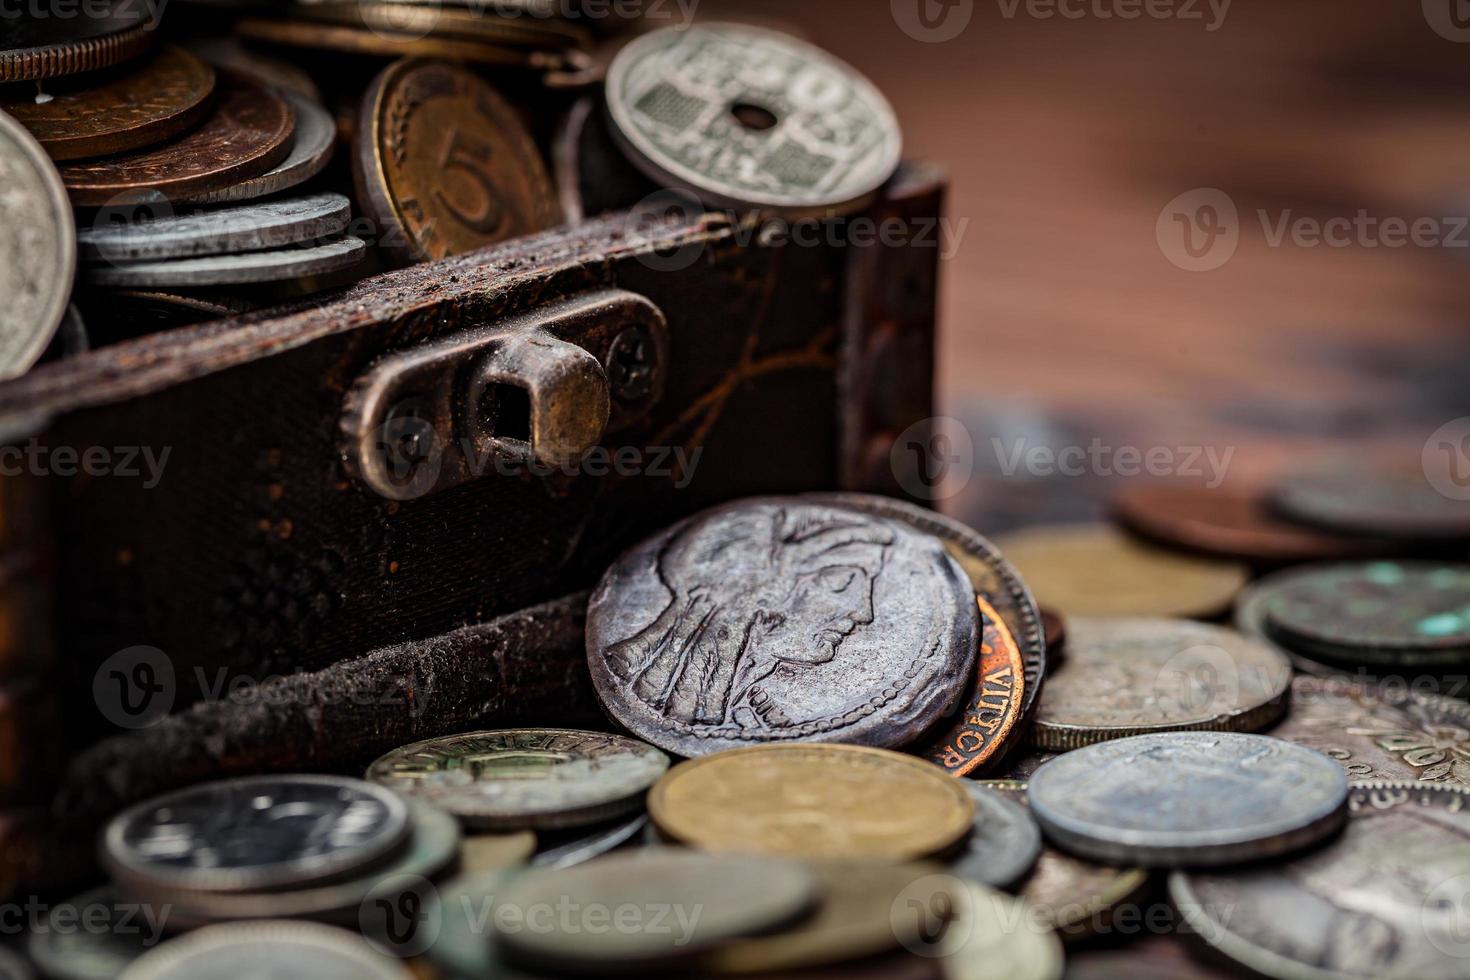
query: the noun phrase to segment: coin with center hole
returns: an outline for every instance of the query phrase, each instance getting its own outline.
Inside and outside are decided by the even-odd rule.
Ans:
[[[1292,671],[1290,662],[1278,650],[1219,627],[1182,620],[1139,618],[1072,618],[1072,638],[1067,659],[1048,677],[1031,736],[1037,748],[1064,751],[1093,743],[1152,732],[1199,730],[1222,731],[1257,731],[1278,721],[1288,708]]]
[[[350,218],[350,202],[343,194],[325,193],[298,198],[277,200],[234,207],[193,211],[131,224],[105,224],[78,230],[78,242],[82,255],[87,259],[127,263],[149,260],[243,252],[276,248],[335,235],[345,230]]]
[[[277,921],[254,921],[211,926],[171,941],[136,961],[121,975],[120,980],[235,980],[248,974],[274,980],[411,980],[412,974],[398,962],[376,952],[362,937],[344,930],[318,924]]]
[[[646,743],[616,735],[560,729],[525,729],[470,733],[427,740],[404,746],[381,757],[368,769],[368,779],[453,813],[469,826],[488,829],[561,828],[593,824],[641,809],[644,794],[668,769],[668,756]]]
[[[1458,980],[1465,976],[1470,947],[1466,931],[1466,902],[1470,895],[1470,795],[1464,788],[1400,782],[1369,782],[1353,786],[1349,800],[1350,818],[1340,839],[1288,862],[1215,872],[1174,872],[1168,891],[1190,929],[1217,952],[1255,975],[1295,980]]]
[[[410,831],[407,803],[385,788],[343,777],[294,775],[241,778],[210,783],[171,793],[130,808],[110,821],[103,838],[102,860],[117,882],[130,892],[152,896],[176,893],[235,892],[301,887],[358,873],[391,857],[404,843]]]
[[[92,284],[102,286],[122,286],[146,289],[162,287],[195,287],[294,280],[353,268],[364,260],[366,253],[365,243],[355,236],[343,235],[320,243],[245,253],[133,262],[113,265],[92,265],[85,271],[85,279]]]
[[[965,779],[962,784],[975,802],[974,828],[958,856],[951,861],[952,872],[971,881],[997,888],[1010,888],[1031,871],[1040,856],[1042,845],[1040,831],[1027,810],[1000,793]]]
[[[288,89],[282,89],[281,93],[296,113],[296,128],[290,152],[279,164],[265,173],[215,191],[191,197],[186,203],[197,205],[227,203],[254,199],[278,193],[300,185],[320,173],[331,160],[338,136],[335,120],[320,104],[308,97]]]
[[[1030,807],[1048,840],[1071,853],[1094,860],[1150,866],[1211,866],[1281,856],[1307,847],[1337,833],[1346,818],[1348,779],[1333,759],[1299,745],[1260,735],[1186,732],[1137,736],[1084,747],[1060,756],[1040,767],[1028,782]]]
[[[44,353],[66,313],[77,263],[74,219],[64,189],[54,167],[39,144],[21,125],[0,111],[0,298],[0,379],[24,374]]]
[[[610,66],[606,83],[607,109],[616,135],[635,164],[661,185],[681,187],[720,207],[773,209],[796,214],[845,211],[861,207],[898,168],[903,138],[893,109],[874,85],[846,64],[810,44],[770,30],[735,24],[705,24],[650,32],[622,48]]]

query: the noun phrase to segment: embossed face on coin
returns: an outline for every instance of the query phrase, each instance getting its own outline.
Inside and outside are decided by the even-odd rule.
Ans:
[[[1299,980],[1449,980],[1466,976],[1466,901],[1470,888],[1470,795],[1463,788],[1415,783],[1372,782],[1353,786],[1349,800],[1350,818],[1340,839],[1286,864],[1255,867],[1228,872],[1176,872],[1169,881],[1171,896],[1192,928],[1217,951],[1260,975]]]
[[[633,41],[618,54],[607,73],[607,103],[615,134],[629,151],[631,159],[653,179],[689,190],[708,203],[729,207],[759,207],[800,212],[859,207],[898,168],[902,136],[894,113],[880,92],[853,69],[819,49],[780,33],[742,25],[715,24],[658,31]]]
[[[499,829],[574,827],[609,819],[639,808],[644,793],[668,768],[668,757],[650,745],[616,735],[560,729],[523,729],[462,734],[409,744],[385,755],[370,766],[366,778],[451,812],[470,826]]]
[[[686,520],[625,553],[606,573],[588,608],[588,655],[594,683],[606,711],[636,734],[679,755],[694,756],[763,741],[835,741],[891,747],[909,743],[951,708],[964,690],[975,655],[978,612],[969,583],[938,541],[883,518],[795,498],[757,498],[711,510]]]

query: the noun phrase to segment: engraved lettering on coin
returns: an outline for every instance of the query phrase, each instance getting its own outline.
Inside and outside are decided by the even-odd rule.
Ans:
[[[626,553],[607,571],[588,608],[588,654],[594,682],[605,709],[634,733],[677,754],[693,756],[764,740],[839,741],[888,747],[909,743],[950,710],[962,694],[975,659],[978,612],[969,582],[939,541],[886,519],[796,498],[760,498],[724,506],[687,519]]]

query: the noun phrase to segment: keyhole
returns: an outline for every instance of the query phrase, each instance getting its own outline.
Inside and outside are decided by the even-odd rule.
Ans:
[[[745,129],[755,132],[763,132],[774,128],[779,122],[778,117],[771,111],[755,104],[740,102],[731,106],[730,113]]]

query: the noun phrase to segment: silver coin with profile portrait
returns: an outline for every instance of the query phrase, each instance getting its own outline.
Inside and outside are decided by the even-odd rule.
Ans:
[[[894,748],[910,743],[957,705],[975,661],[978,612],[970,580],[938,540],[883,517],[805,499],[772,497],[743,500],[696,515],[635,546],[613,563],[590,600],[586,641],[592,678],[604,710],[627,730],[670,752],[689,757],[766,742],[825,741]]]

